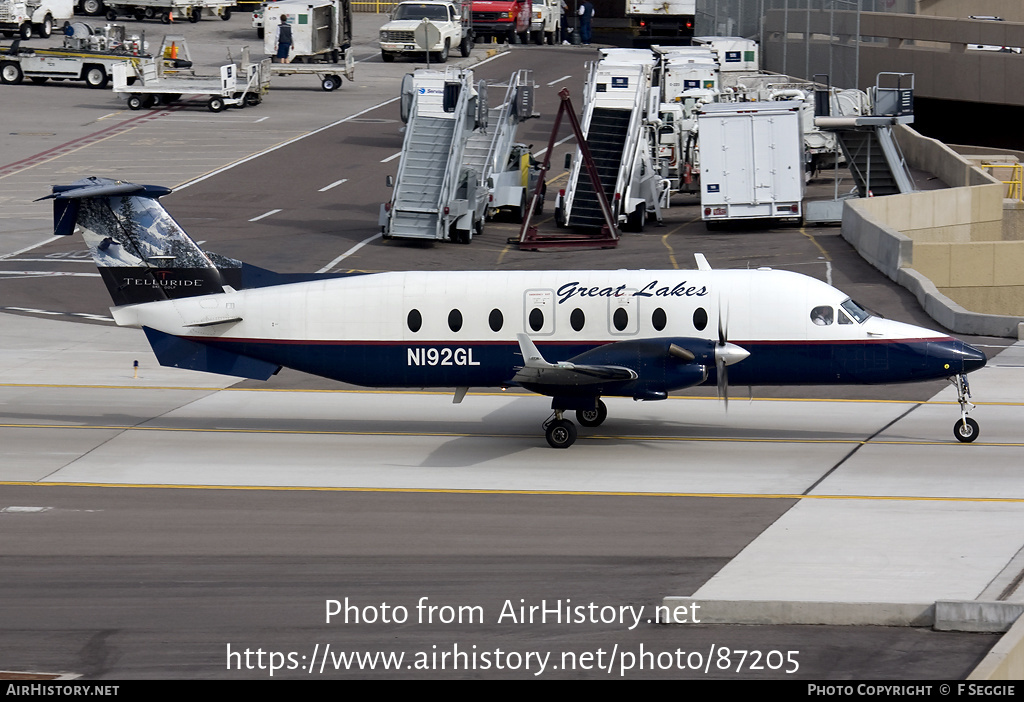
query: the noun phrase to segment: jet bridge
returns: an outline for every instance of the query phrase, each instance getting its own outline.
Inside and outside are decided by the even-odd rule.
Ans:
[[[471,134],[486,124],[486,85],[482,82],[474,87],[472,71],[451,68],[445,71],[423,70],[407,75],[402,88],[402,111],[407,125],[397,175],[393,182],[392,201],[381,206],[380,222],[384,238],[447,240],[468,244],[473,235],[482,232],[485,200],[479,172],[464,165],[465,148]]]
[[[641,231],[650,211],[660,219],[659,198],[661,179],[651,161],[652,128],[646,117],[652,98],[652,71],[655,57],[648,51],[625,50],[602,50],[604,57],[598,62],[590,64],[584,99],[583,130],[614,218],[631,231]],[[598,228],[605,224],[596,193],[589,179],[583,175],[581,153],[577,148],[566,188],[556,204],[556,223],[578,229]]]

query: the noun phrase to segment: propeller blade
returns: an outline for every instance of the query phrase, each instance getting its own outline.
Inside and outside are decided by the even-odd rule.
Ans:
[[[716,366],[718,385],[718,391],[719,397],[723,400],[726,411],[728,408],[728,377],[727,364],[724,358],[719,356],[716,348]]]

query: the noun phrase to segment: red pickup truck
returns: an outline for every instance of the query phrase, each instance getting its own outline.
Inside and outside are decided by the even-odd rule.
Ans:
[[[493,35],[500,44],[506,41],[510,43],[526,42],[530,28],[532,17],[532,0],[473,0],[472,5],[472,21],[475,37],[478,42],[487,42]]]

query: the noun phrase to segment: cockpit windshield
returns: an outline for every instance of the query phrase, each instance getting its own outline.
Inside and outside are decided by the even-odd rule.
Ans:
[[[871,314],[851,299],[848,298],[846,301],[841,304],[842,309],[846,311],[858,323],[862,323],[870,318]]]

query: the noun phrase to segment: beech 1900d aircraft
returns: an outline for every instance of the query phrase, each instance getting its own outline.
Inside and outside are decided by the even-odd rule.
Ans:
[[[283,366],[368,388],[455,388],[455,402],[461,401],[469,387],[521,387],[552,398],[553,415],[543,424],[549,445],[562,449],[574,444],[578,430],[563,414],[572,410],[583,427],[598,427],[608,415],[602,396],[623,396],[641,400],[664,400],[670,391],[716,383],[725,398],[728,384],[879,384],[947,378],[956,385],[962,412],[953,432],[959,441],[972,442],[979,434],[978,424],[967,416],[971,403],[966,374],[985,365],[984,353],[946,334],[873,316],[837,289],[810,277],[778,270],[713,270],[699,253],[697,270],[410,272],[340,275],[282,275],[199,249],[159,203],[167,188],[95,178],[53,188],[55,234],[68,235],[80,229],[114,301],[113,316],[119,325],[141,327],[162,365],[266,380]]]

